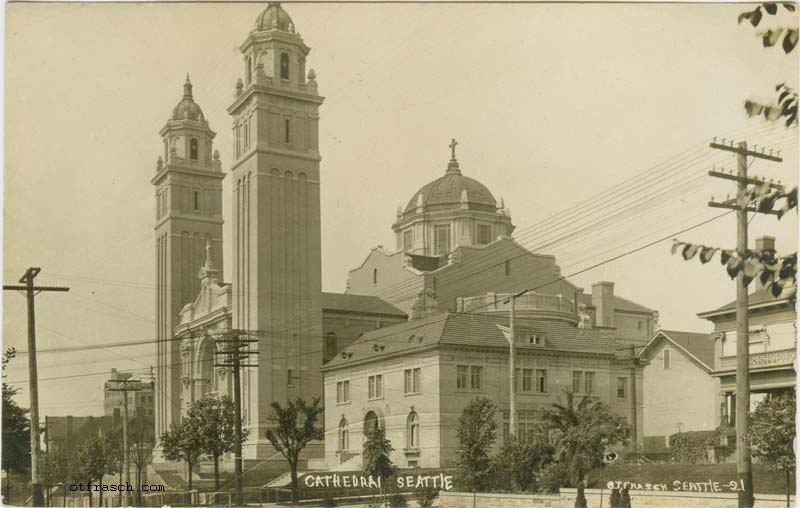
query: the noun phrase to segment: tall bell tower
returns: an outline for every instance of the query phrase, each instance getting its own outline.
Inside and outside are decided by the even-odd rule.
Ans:
[[[233,119],[233,259],[233,328],[260,331],[258,367],[243,372],[244,423],[250,428],[250,438],[244,449],[245,458],[261,458],[275,454],[265,437],[271,401],[285,402],[300,397],[308,401],[322,394],[320,367],[322,363],[320,207],[320,159],[318,139],[318,109],[324,99],[318,95],[313,69],[306,74],[306,59],[309,51],[289,16],[277,2],[270,2],[241,46],[244,75],[236,84],[234,101],[228,109]]]
[[[150,181],[155,186],[156,209],[155,235],[157,368],[156,373],[156,436],[160,436],[172,423],[180,420],[181,374],[179,343],[173,339],[173,330],[179,322],[179,312],[184,305],[194,300],[201,287],[196,274],[205,262],[207,242],[214,259],[222,266],[222,231],[223,223],[221,205],[223,175],[218,152],[213,149],[214,132],[210,128],[198,104],[194,102],[191,83],[187,74],[182,97],[160,132],[163,142],[163,154],[158,157],[155,176]]]

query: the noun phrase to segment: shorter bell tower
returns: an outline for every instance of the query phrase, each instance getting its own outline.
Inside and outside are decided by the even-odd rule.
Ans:
[[[218,152],[212,149],[215,135],[193,97],[193,88],[188,75],[183,86],[183,95],[160,132],[163,142],[163,154],[157,158],[155,175],[150,179],[155,189],[156,211],[155,215],[156,341],[157,352],[156,389],[156,435],[160,436],[172,423],[180,420],[180,360],[179,341],[174,340],[173,330],[179,323],[179,313],[183,306],[195,299],[200,289],[200,282],[197,276],[207,257],[207,244],[214,258],[222,267],[222,231],[223,223],[221,205],[223,175]]]

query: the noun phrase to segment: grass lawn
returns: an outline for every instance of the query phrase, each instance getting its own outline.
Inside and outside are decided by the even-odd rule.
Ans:
[[[737,479],[736,464],[729,464],[647,464],[643,465],[627,464],[613,464],[606,467],[602,470],[597,469],[592,471],[589,476],[589,488],[600,488],[601,477],[605,483],[610,480],[627,481],[642,483],[665,483],[669,485],[674,481],[703,482],[710,480],[724,484]],[[761,464],[753,464],[753,477],[755,493],[784,495],[786,491],[786,474],[781,472],[772,470]],[[790,487],[793,493],[796,488],[793,474]]]

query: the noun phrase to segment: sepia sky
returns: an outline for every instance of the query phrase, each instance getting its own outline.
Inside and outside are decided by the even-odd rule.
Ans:
[[[751,172],[793,183],[797,177],[797,131],[746,117],[741,106],[745,98],[769,99],[777,82],[796,84],[797,60],[778,49],[765,50],[751,25],[736,25],[743,4],[285,4],[311,52],[307,67],[315,69],[321,95],[327,97],[321,111],[323,290],[344,291],[347,274],[378,244],[394,249],[391,226],[397,205],[405,205],[422,185],[442,175],[447,165],[450,138],[457,138],[462,173],[481,181],[510,208],[521,244],[547,246],[552,238],[562,238],[543,252],[554,254],[566,275],[722,213],[704,206],[709,197],[733,193],[733,184],[702,177],[715,163],[735,170],[734,157],[703,148],[714,135],[783,150],[784,164],[754,161]],[[72,291],[37,296],[37,342],[40,349],[151,339],[154,331],[153,190],[150,181],[162,146],[158,132],[181,97],[186,72],[191,75],[196,99],[217,135],[215,143],[226,169],[231,163],[230,103],[243,66],[238,48],[266,3],[182,4],[7,4],[6,8],[4,231],[3,282],[15,283],[29,265],[43,268],[37,282],[70,286]],[[705,266],[670,256],[667,241],[572,278],[589,292],[592,281],[614,279],[616,293],[659,311],[663,328],[707,332],[711,327],[695,315],[733,300],[735,288],[717,261]],[[112,367],[144,373],[154,362],[154,344],[133,347],[39,354],[41,415],[102,414],[102,385]],[[613,187],[643,201],[605,226],[569,236],[571,222],[557,222],[567,212],[595,216],[624,202],[611,198],[598,209],[578,204]],[[3,344],[25,350],[25,297],[6,292],[3,305]],[[797,242],[795,213],[780,222],[769,216],[755,216],[751,223],[751,239],[763,233],[777,235],[779,251],[794,251]],[[729,215],[679,238],[729,247],[735,246],[735,222]],[[27,357],[14,359],[7,380],[22,388],[19,400],[27,407]],[[230,179],[224,180],[225,246],[230,253]],[[787,21],[766,16],[765,27]],[[624,182],[639,175],[639,184]]]

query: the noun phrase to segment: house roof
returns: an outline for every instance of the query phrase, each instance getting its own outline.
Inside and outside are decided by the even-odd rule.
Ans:
[[[350,313],[373,314],[390,315],[404,318],[407,317],[406,313],[389,303],[376,296],[350,294],[332,293],[322,292],[322,310],[336,311]]]
[[[467,347],[507,348],[508,344],[499,325],[504,326],[509,323],[506,317],[492,315],[447,312],[423,319],[415,320],[366,333],[342,352],[352,354],[348,359],[338,355],[324,365],[323,370],[331,370],[358,362],[367,361],[381,357],[444,345]],[[543,334],[545,338],[545,345],[518,345],[518,351],[533,350],[585,353],[625,358],[627,353],[616,339],[613,330],[581,329],[570,323],[550,320],[528,320],[520,318],[517,322],[517,333],[527,331]]]
[[[617,311],[638,312],[643,313],[650,313],[654,312],[653,310],[640,304],[616,295],[614,295],[614,310]],[[592,299],[592,293],[582,294],[583,303],[590,307],[593,306]]]
[[[749,294],[748,299],[748,306],[751,307],[772,303],[776,303],[788,301],[787,297],[776,297],[769,291],[764,288],[761,288]],[[735,311],[736,307],[736,299],[727,304],[714,310],[699,313],[698,316],[703,317],[722,313],[722,314]]]
[[[714,345],[711,334],[671,330],[660,330],[648,343],[639,354],[646,357],[652,346],[658,342],[662,338],[677,346],[686,353],[687,353],[710,371],[713,367],[714,363]]]

